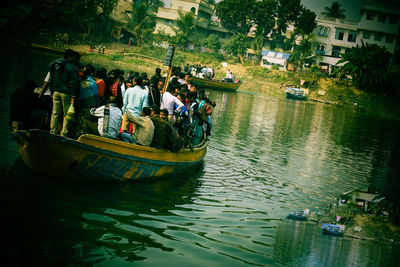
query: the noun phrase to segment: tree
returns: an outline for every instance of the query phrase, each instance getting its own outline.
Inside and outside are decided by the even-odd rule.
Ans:
[[[216,4],[216,13],[220,20],[222,25],[230,32],[235,35],[240,34],[248,34],[250,29],[253,25],[253,20],[252,13],[255,9],[256,0],[224,0]]]
[[[338,1],[332,3],[331,7],[325,7],[324,10],[326,11],[321,12],[321,14],[326,16],[329,17],[343,19],[345,19],[345,9],[341,9],[341,5]]]
[[[106,28],[108,23],[110,14],[111,14],[117,5],[119,1],[120,0],[94,0],[96,1],[96,5],[101,8],[103,14],[105,18],[105,22]]]
[[[151,10],[151,6],[145,1],[137,0],[132,3],[132,13],[130,19],[130,23],[133,29],[134,35],[137,42],[137,46],[141,46],[142,40],[150,39],[150,36],[154,29],[155,25],[155,17]]]
[[[255,37],[253,41],[253,48],[255,51],[257,56],[261,58],[262,49],[264,44],[268,37],[267,37],[272,31],[275,25],[275,11],[278,3],[274,0],[262,0],[257,2],[256,3],[256,7],[253,13],[253,20],[256,27],[255,33]]]
[[[221,48],[221,44],[217,35],[215,34],[210,34],[204,41],[204,46],[208,48],[214,52],[215,53],[217,53],[220,48]]]
[[[173,28],[173,29],[175,33],[174,41],[177,46],[181,46],[184,51],[186,48],[190,38],[194,35],[196,27],[195,16],[192,12],[189,12],[185,13],[179,12],[179,18],[176,22],[178,26]]]
[[[162,0],[147,0],[148,4],[150,5],[151,9],[153,12],[157,12],[160,7],[164,7],[165,5],[164,1]]]
[[[247,35],[240,33],[239,33],[224,46],[225,51],[239,58],[243,65],[244,61],[243,57],[250,46],[251,44]]]
[[[298,46],[295,46],[293,53],[289,56],[288,62],[292,64],[298,68],[303,68],[305,63],[312,63],[316,60],[312,56],[315,50],[316,44],[316,42],[313,35],[305,35],[307,36],[303,36]]]
[[[394,81],[391,80],[396,76],[392,72],[392,60],[391,62],[392,55],[386,49],[374,44],[365,44],[363,42],[361,47],[354,47],[348,52],[342,55],[342,59],[336,64],[345,63],[342,68],[345,74],[352,75],[354,83],[359,89],[373,92],[388,93],[392,93]]]

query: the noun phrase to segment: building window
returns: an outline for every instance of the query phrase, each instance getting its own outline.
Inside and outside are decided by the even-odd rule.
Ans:
[[[340,28],[336,29],[336,33],[335,38],[337,40],[343,40],[344,36],[344,30],[342,29],[338,29]]]
[[[397,19],[396,18],[391,16],[390,18],[389,16],[389,23],[392,24],[396,24],[397,23]]]
[[[317,47],[316,53],[319,54],[325,54],[326,50],[326,44],[318,44]]]
[[[385,23],[386,19],[386,17],[382,15],[379,15],[378,17],[378,21],[382,23]]]
[[[374,19],[374,15],[371,13],[367,13],[366,16],[366,20],[373,20]]]
[[[374,40],[377,41],[381,41],[382,39],[382,34],[380,33],[374,33]]]
[[[332,49],[332,56],[335,57],[340,57],[341,49],[341,47],[335,46],[333,46]]]
[[[350,48],[345,48],[345,54],[346,54],[350,53],[352,49]]]
[[[327,27],[321,27],[323,26],[319,27],[318,31],[318,35],[321,36],[327,37],[329,34],[329,28]]]
[[[392,38],[394,37],[390,35],[386,35],[385,39],[386,43],[393,43],[394,38]]]
[[[349,31],[347,40],[349,41],[347,42],[356,42],[356,32],[354,31]]]
[[[370,31],[363,31],[363,35],[362,38],[367,40],[370,39],[371,33]]]
[[[196,10],[196,9],[197,8],[193,7],[189,10],[194,14],[195,14]]]

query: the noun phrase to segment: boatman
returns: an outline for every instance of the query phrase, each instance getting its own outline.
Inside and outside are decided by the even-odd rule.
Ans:
[[[58,59],[50,64],[50,89],[53,95],[53,107],[50,125],[50,133],[54,134],[58,134],[57,128],[60,117],[64,117],[61,133],[61,136],[68,136],[68,124],[69,122],[66,118],[67,112],[71,104],[73,104],[78,91],[79,91],[80,85],[79,71],[77,67],[80,60],[80,55],[78,52],[68,49],[64,53],[64,59]]]

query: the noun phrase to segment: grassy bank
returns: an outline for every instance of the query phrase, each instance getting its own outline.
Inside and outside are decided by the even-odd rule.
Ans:
[[[339,81],[333,78],[326,77],[321,73],[315,71],[307,70],[299,72],[287,72],[271,69],[267,69],[260,66],[257,63],[249,62],[243,65],[232,59],[225,58],[221,55],[214,55],[206,53],[200,53],[176,51],[174,58],[173,65],[183,67],[186,63],[210,66],[216,71],[216,80],[225,76],[228,69],[243,81],[240,91],[247,91],[256,92],[280,98],[284,97],[285,85],[293,84],[298,86],[300,83],[300,79],[306,80],[305,88],[308,89],[308,100],[345,106],[352,108],[361,112],[366,112],[383,117],[398,119],[400,114],[400,107],[397,99],[393,99],[389,97],[369,93],[359,90],[349,81]],[[159,67],[166,73],[167,67],[163,66],[163,62],[165,55],[165,49],[159,48],[147,48],[127,47],[119,44],[113,44],[106,46],[105,54],[89,53],[89,45],[83,45],[70,47],[82,53],[82,62],[105,67],[109,70],[119,68],[127,71],[131,70],[141,72],[146,72],[151,76],[154,72],[155,67]],[[222,66],[222,62],[226,62],[228,66]],[[122,49],[125,47],[125,55],[122,54]]]

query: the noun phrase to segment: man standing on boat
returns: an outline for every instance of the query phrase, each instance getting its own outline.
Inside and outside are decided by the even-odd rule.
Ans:
[[[148,94],[146,90],[141,87],[143,80],[141,76],[135,76],[132,82],[133,88],[128,88],[124,96],[122,112],[123,112],[122,123],[122,131],[128,131],[131,120],[128,119],[128,117],[139,117],[143,108],[149,106]]]
[[[78,52],[68,49],[64,53],[64,59],[58,59],[50,64],[50,89],[53,95],[53,107],[50,125],[50,133],[57,134],[58,121],[62,115],[64,119],[61,132],[61,136],[68,136],[68,121],[66,118],[67,112],[71,104],[73,104],[76,95],[80,87],[80,80],[78,72],[77,64],[79,64],[80,59],[80,55]]]

